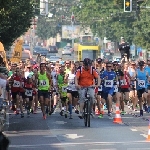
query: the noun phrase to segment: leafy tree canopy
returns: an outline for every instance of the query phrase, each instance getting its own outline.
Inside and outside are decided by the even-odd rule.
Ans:
[[[9,46],[11,46],[14,41],[25,32],[27,31],[30,26],[32,16],[33,17],[34,17],[33,8],[33,0],[9,0],[9,2],[7,2],[7,0],[3,1],[0,2],[2,2],[0,6],[0,41],[4,44],[5,50],[9,50]]]
[[[90,26],[90,27],[95,35],[96,33],[99,37],[103,38],[106,37],[111,40],[114,41],[120,41],[120,37],[124,37],[127,41],[131,43],[134,42],[135,44],[140,46],[144,48],[149,48],[150,46],[150,23],[149,25],[150,17],[150,9],[142,8],[139,7],[150,6],[150,1],[148,0],[144,0],[139,3],[137,3],[137,11],[135,11],[135,7],[133,12],[124,12],[124,1],[122,0],[87,0],[79,0],[81,1],[77,5],[72,7],[72,11],[76,14],[76,19],[80,21],[80,23],[83,27],[86,26]],[[131,0],[135,2],[137,1],[135,0]]]

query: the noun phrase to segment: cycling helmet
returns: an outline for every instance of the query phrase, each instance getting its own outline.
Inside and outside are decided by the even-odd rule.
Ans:
[[[92,61],[88,58],[86,58],[83,60],[83,64],[86,66],[92,65]]]
[[[143,61],[139,61],[138,65],[140,66],[144,66],[145,62]]]

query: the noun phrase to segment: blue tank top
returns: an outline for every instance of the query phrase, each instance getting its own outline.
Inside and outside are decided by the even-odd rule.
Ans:
[[[132,78],[134,76],[134,72],[131,71],[131,68],[129,68],[129,74]],[[130,84],[134,86],[135,86],[135,81],[130,81],[131,83]]]
[[[103,84],[104,88],[105,89],[109,89],[114,88],[113,85],[114,85],[114,81],[116,78],[116,73],[113,71],[107,72],[109,71],[104,71],[101,77],[102,77],[102,79],[106,77],[108,77],[107,80],[104,81],[104,86]]]
[[[142,71],[139,70],[141,69],[137,69],[137,81],[136,86],[137,90],[140,89],[146,88],[147,84],[147,81],[146,70]]]
[[[146,66],[145,69],[148,74],[149,77],[150,75],[150,67],[148,66]],[[150,85],[150,82],[147,82],[147,85]]]

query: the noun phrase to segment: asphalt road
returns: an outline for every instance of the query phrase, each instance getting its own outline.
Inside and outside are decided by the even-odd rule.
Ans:
[[[21,119],[19,115],[15,116],[14,114],[10,115],[10,123],[9,130],[4,133],[9,137],[11,142],[9,150],[65,150],[123,150],[150,150],[150,143],[146,141],[146,139],[148,132],[148,120],[149,114],[144,114],[144,117],[136,117],[129,114],[122,116],[123,124],[113,124],[113,118],[109,118],[105,113],[104,118],[99,119],[96,115],[95,118],[91,118],[91,127],[89,128],[84,126],[83,120],[78,118],[77,114],[73,113],[73,119],[66,118],[59,115],[59,108],[57,111],[45,120],[42,119],[42,115],[39,110],[39,114],[31,114],[31,117],[29,118],[26,117]],[[128,113],[130,113],[130,109],[126,109]]]

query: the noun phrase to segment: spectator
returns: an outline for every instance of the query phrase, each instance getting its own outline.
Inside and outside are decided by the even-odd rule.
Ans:
[[[130,45],[126,42],[125,41],[123,37],[121,40],[121,44],[119,46],[118,51],[120,51],[121,55],[121,59],[123,59],[126,54],[127,57],[128,62],[129,61],[130,53]]]

